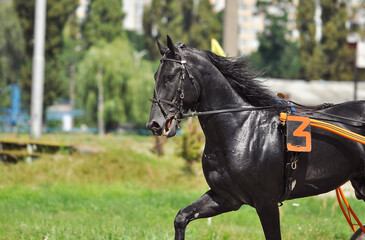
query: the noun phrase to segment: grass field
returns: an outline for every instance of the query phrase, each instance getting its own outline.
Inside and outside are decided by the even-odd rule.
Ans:
[[[16,240],[21,239],[73,239],[78,240],[85,239],[173,239],[173,220],[178,210],[195,200],[208,189],[199,166],[195,166],[195,174],[187,173],[184,169],[184,161],[174,155],[178,139],[168,141],[165,147],[166,154],[160,158],[151,153],[153,137],[107,135],[104,139],[93,135],[45,135],[44,140],[81,144],[106,150],[97,153],[87,154],[76,153],[72,155],[65,154],[45,155],[31,164],[24,163],[12,164],[0,164],[0,239]],[[335,199],[313,197],[310,198],[288,201],[280,208],[283,239],[349,239],[352,233]],[[186,240],[209,239],[264,239],[259,220],[253,208],[245,206],[236,212],[228,213],[212,218],[210,222],[205,219],[194,221],[188,225]],[[361,220],[365,221],[365,203],[351,198],[350,203]],[[18,136],[0,135],[0,138],[26,138],[26,136]]]

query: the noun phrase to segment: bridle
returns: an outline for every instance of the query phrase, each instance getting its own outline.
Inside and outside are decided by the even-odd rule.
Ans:
[[[162,63],[165,61],[175,62],[181,64],[181,77],[178,86],[177,91],[174,97],[171,101],[166,99],[160,98],[157,93],[156,86],[154,92],[154,98],[149,100],[153,103],[158,105],[163,115],[166,120],[174,119],[179,121],[184,117],[183,108],[183,104],[185,96],[184,92],[185,72],[189,75],[188,76],[194,88],[198,98],[199,96],[199,89],[198,85],[193,76],[190,72],[186,66],[186,62],[181,48],[185,45],[182,44],[177,44],[177,48],[179,52],[181,60],[171,59],[173,58],[167,58],[167,53],[165,53],[163,57],[160,61]],[[176,110],[175,113],[171,114],[166,109],[163,104],[171,105]]]

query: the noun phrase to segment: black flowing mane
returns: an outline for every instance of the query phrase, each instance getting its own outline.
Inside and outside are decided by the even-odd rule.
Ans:
[[[263,106],[276,105],[278,104],[273,95],[266,87],[262,85],[260,81],[255,79],[261,75],[261,73],[253,70],[251,66],[247,57],[223,57],[215,54],[210,51],[205,51],[205,52],[209,59],[218,69],[226,78],[229,83],[232,87],[239,95],[243,99],[248,103],[254,106]]]

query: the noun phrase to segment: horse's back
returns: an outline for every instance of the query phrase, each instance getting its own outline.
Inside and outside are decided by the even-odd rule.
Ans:
[[[312,143],[312,150],[308,153],[300,153],[296,175],[297,186],[294,190],[291,198],[301,197],[320,194],[330,191],[340,186],[346,182],[354,178],[364,176],[365,168],[365,150],[364,145],[331,132],[320,128],[312,127],[311,131]],[[313,115],[317,118],[326,122],[333,124],[361,135],[365,135],[365,124],[361,123],[365,121],[365,101],[353,101],[334,105],[330,107],[317,111],[320,113]],[[338,115],[340,118],[333,117]]]

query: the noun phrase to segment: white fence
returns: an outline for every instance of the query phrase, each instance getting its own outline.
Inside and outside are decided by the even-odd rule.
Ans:
[[[317,105],[323,103],[337,103],[354,100],[354,84],[352,81],[348,82],[340,81],[330,81],[318,80],[314,81],[296,80],[271,79],[267,78],[262,78],[258,80],[260,80],[275,94],[279,92],[284,93],[288,99],[292,100],[300,104],[309,105]],[[365,100],[365,82],[358,82],[357,99],[359,100]]]

